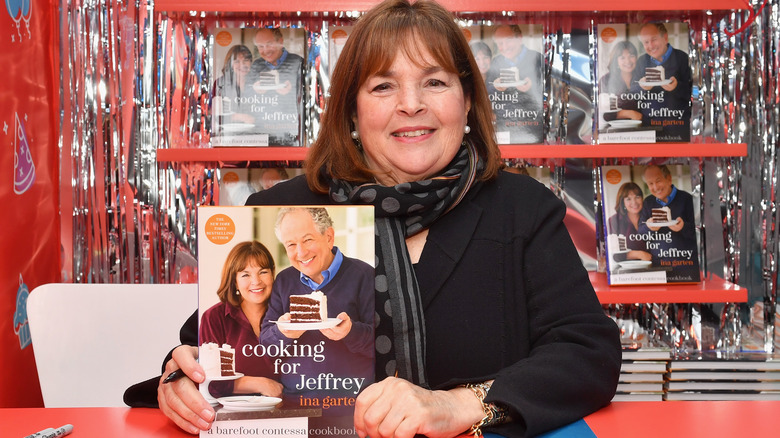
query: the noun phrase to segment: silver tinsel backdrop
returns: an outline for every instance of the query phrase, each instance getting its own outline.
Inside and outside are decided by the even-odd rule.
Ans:
[[[220,169],[237,163],[195,162],[157,162],[157,149],[182,147],[210,148],[210,91],[214,80],[211,37],[214,27],[294,26],[306,29],[308,38],[305,113],[305,145],[314,140],[328,85],[328,27],[351,21],[352,13],[340,12],[305,14],[284,13],[256,14],[163,13],[155,10],[152,1],[79,0],[60,3],[62,103],[61,134],[63,221],[72,221],[72,235],[64,235],[68,271],[63,273],[63,281],[105,283],[165,283],[197,281],[196,206],[217,203]],[[748,303],[606,305],[604,309],[622,325],[628,339],[642,335],[651,341],[675,347],[678,352],[715,349],[726,353],[744,350],[773,351],[780,343],[777,295],[778,255],[778,128],[780,124],[780,93],[778,86],[780,27],[780,0],[754,1],[755,17],[748,11],[731,12],[579,13],[460,13],[463,24],[540,23],[544,26],[546,142],[552,145],[592,143],[595,84],[595,26],[603,21],[640,22],[651,19],[687,22],[690,30],[690,57],[694,81],[692,142],[748,143],[748,157],[667,159],[692,165],[694,194],[700,201],[701,262],[705,270],[749,289]],[[598,209],[594,189],[599,164],[642,164],[646,159],[511,160],[507,163],[550,167],[552,189],[573,209],[595,221]],[[246,163],[242,166],[292,166],[297,163]]]

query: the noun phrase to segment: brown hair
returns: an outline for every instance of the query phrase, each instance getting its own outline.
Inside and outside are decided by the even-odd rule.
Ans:
[[[633,182],[626,182],[619,187],[616,197],[615,211],[620,215],[626,216],[627,212],[625,210],[624,199],[631,193],[638,195],[643,198],[644,198],[643,192],[640,186]]]
[[[312,190],[319,193],[328,193],[328,177],[321,172],[323,165],[326,174],[333,178],[358,183],[374,181],[375,173],[368,166],[349,135],[353,128],[352,118],[356,110],[358,89],[370,76],[389,69],[397,53],[402,52],[411,60],[419,60],[421,51],[428,50],[439,65],[447,71],[458,74],[465,98],[473,102],[466,120],[471,129],[469,137],[485,162],[483,180],[495,178],[501,166],[500,151],[496,143],[492,120],[493,115],[486,89],[471,51],[462,31],[455,22],[453,15],[434,1],[420,0],[412,4],[407,0],[386,0],[371,9],[358,20],[342,51],[332,76],[329,101],[323,115],[321,128],[317,139],[310,149],[305,165],[307,182]]]
[[[233,59],[240,55],[245,57],[251,62],[253,58],[252,52],[250,51],[248,47],[239,44],[234,46],[229,49],[225,56],[224,63],[222,69],[222,73],[228,75],[234,75],[235,72],[233,71],[232,64]]]
[[[235,307],[239,307],[243,299],[240,294],[236,294],[237,289],[236,278],[237,273],[241,271],[249,265],[254,264],[261,268],[269,268],[273,278],[275,271],[274,259],[268,249],[261,243],[257,241],[246,241],[238,244],[230,251],[223,266],[220,284],[217,291],[217,294],[221,302],[226,302]]]

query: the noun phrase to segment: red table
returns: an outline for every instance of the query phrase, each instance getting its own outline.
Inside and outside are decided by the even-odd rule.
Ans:
[[[113,407],[111,408],[10,408],[0,409],[0,436],[4,438],[21,438],[47,428],[57,428],[67,424],[73,424],[74,430],[67,438],[113,437],[117,438],[128,437],[145,438],[194,437],[180,429],[158,410],[149,408],[131,408]]]
[[[694,437],[746,437],[755,438],[779,436],[780,430],[780,401],[665,401],[661,402],[616,402],[584,419],[598,438]],[[111,408],[0,408],[0,435],[4,438],[19,438],[50,427],[56,428],[66,424],[74,424],[74,432],[67,438],[118,438],[193,437],[179,429],[157,409],[116,407]]]
[[[755,438],[780,436],[780,401],[659,401],[657,402],[616,402],[586,417],[585,421],[598,438],[612,438],[705,437],[709,438],[722,437],[744,437]]]

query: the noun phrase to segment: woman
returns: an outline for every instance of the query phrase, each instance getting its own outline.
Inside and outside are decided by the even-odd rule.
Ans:
[[[628,40],[617,42],[610,53],[607,73],[600,79],[599,84],[600,93],[616,96],[619,109],[616,113],[605,114],[605,120],[623,119],[642,120],[642,115],[638,108],[636,100],[626,97],[626,93],[632,90],[641,91],[632,77],[637,64],[638,53],[636,47]]]
[[[224,116],[222,123],[254,123],[254,119],[251,115],[247,104],[243,104],[240,98],[248,93],[246,86],[246,79],[253,61],[251,52],[248,47],[239,44],[231,47],[226,54],[221,73],[215,84],[215,97],[218,103],[215,113]]]
[[[608,226],[611,234],[621,234],[628,237],[633,234],[638,234],[638,230],[641,212],[643,207],[644,196],[641,187],[633,182],[626,182],[619,187],[616,197],[615,214],[610,217],[608,221]],[[630,251],[625,255],[625,259],[632,260],[642,260],[649,261],[653,258],[648,251],[644,240],[636,239],[627,239],[627,245]]]
[[[570,423],[608,404],[615,392],[621,360],[618,328],[603,312],[563,222],[565,205],[541,184],[526,176],[500,172],[500,152],[494,140],[490,103],[469,46],[450,13],[432,1],[387,0],[367,12],[355,26],[333,74],[330,98],[319,137],[308,153],[305,178],[297,177],[251,196],[249,204],[371,204],[376,206],[377,254],[376,276],[389,281],[378,282],[376,338],[390,338],[390,351],[376,351],[376,382],[360,392],[353,419],[360,437],[445,437],[486,429],[507,437],[533,435]],[[212,415],[194,392],[192,382],[186,379],[159,391],[163,411],[189,431],[208,423]],[[166,367],[166,374],[180,367],[197,382],[197,367],[190,347],[178,347]]]
[[[470,44],[470,48],[475,58],[480,74],[485,77],[490,67],[492,59],[492,51],[489,46],[485,43],[481,41],[476,41]]]
[[[222,270],[221,280],[217,292],[220,302],[204,311],[200,327],[200,344],[212,342],[221,345],[226,343],[232,346],[257,345],[260,334],[261,321],[266,312],[273,285],[275,272],[274,260],[267,248],[257,240],[238,243],[229,253]],[[277,397],[281,395],[283,387],[279,382],[265,376],[274,376],[273,363],[266,357],[237,354],[235,361],[236,371],[245,375],[233,381],[211,383],[210,390],[220,396],[236,393],[249,393]]]

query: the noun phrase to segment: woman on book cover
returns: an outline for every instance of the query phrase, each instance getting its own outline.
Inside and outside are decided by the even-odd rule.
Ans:
[[[480,74],[485,78],[490,67],[493,55],[492,56],[492,51],[489,46],[485,43],[481,41],[476,41],[470,44],[470,48],[475,58]]]
[[[637,49],[630,41],[624,40],[616,43],[609,56],[608,71],[599,81],[599,89],[604,98],[609,100],[614,95],[617,111],[608,111],[604,113],[604,119],[608,121],[618,119],[642,120],[642,114],[638,110],[637,100],[630,98],[630,91],[638,87],[634,75],[637,63],[638,53]],[[607,104],[601,107],[608,108]]]
[[[619,329],[603,310],[564,222],[565,205],[553,192],[530,177],[502,171],[501,153],[496,141],[489,98],[468,43],[452,14],[431,0],[384,0],[359,18],[335,68],[320,131],[305,160],[305,174],[249,196],[248,205],[373,205],[375,209],[376,249],[375,298],[375,381],[357,396],[353,423],[359,438],[453,437],[465,433],[510,437],[533,436],[574,422],[610,403],[620,375],[621,353]],[[176,348],[164,374],[181,367],[189,377],[160,388],[161,409],[180,426],[196,433],[214,420],[207,402],[199,400],[192,379],[199,368],[189,346]]]
[[[221,124],[230,123],[245,123],[250,124],[254,123],[254,118],[250,113],[248,105],[243,103],[241,97],[247,95],[247,77],[250,71],[253,60],[252,53],[248,47],[239,44],[231,47],[226,54],[220,76],[215,83],[214,98],[217,102],[214,114],[221,118]]]
[[[640,186],[633,182],[626,182],[619,187],[616,197],[615,212],[608,220],[608,229],[611,234],[622,235],[626,237],[626,244],[629,250],[627,253],[620,254],[616,254],[615,261],[619,262],[626,260],[641,260],[650,261],[653,257],[647,250],[645,241],[641,239],[631,239],[631,235],[637,235],[640,222],[640,216],[643,207],[644,195]]]
[[[272,256],[266,247],[258,241],[245,241],[235,246],[228,255],[223,266],[221,280],[217,292],[220,302],[206,310],[203,314],[200,326],[200,344],[211,342],[230,345],[236,350],[235,359],[235,371],[245,375],[233,381],[213,382],[209,385],[209,391],[216,397],[234,394],[257,394],[278,397],[282,394],[282,384],[273,379],[273,363],[268,357],[253,355],[246,356],[240,352],[245,345],[257,345],[260,334],[262,320],[266,312],[273,287],[275,271],[275,264]]]

